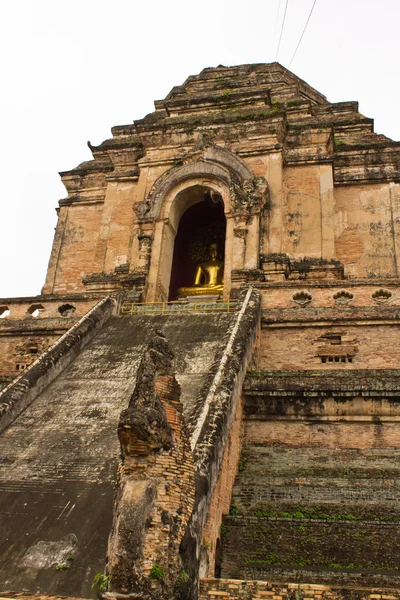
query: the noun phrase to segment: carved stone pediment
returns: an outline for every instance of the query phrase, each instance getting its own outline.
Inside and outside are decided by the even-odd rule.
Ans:
[[[267,187],[267,183],[265,179],[261,177],[253,177],[252,179],[242,180],[242,181],[234,174],[232,174],[231,179],[230,192],[232,208],[234,215],[238,218],[242,217],[245,221],[249,221],[253,216],[261,211],[266,199]]]
[[[196,145],[179,160],[179,165],[173,167],[159,177],[155,182],[146,199],[137,206],[136,211],[139,220],[156,220],[159,216],[164,199],[169,192],[182,181],[202,177],[224,184],[230,191],[232,209],[236,221],[243,220],[248,221],[258,212],[262,209],[268,194],[268,186],[266,180],[261,177],[255,177],[251,169],[239,156],[227,149],[211,143]]]

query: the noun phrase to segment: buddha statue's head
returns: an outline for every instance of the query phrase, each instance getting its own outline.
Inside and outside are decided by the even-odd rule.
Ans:
[[[216,243],[212,243],[210,246],[210,256],[211,260],[214,260],[218,258],[218,244]]]

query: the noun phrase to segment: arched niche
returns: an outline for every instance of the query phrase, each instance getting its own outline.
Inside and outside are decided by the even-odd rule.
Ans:
[[[226,220],[222,198],[219,193],[207,187],[198,185],[188,188],[180,193],[182,197],[178,201],[185,205],[190,205],[182,215],[177,230],[174,242],[174,248],[169,289],[169,300],[176,300],[179,288],[193,286],[195,274],[199,263],[209,260],[209,253],[211,244],[218,244],[218,259],[223,261],[225,252],[226,228]]]
[[[138,267],[148,271],[146,301],[166,301],[169,297],[170,282],[175,239],[182,216],[196,201],[195,195],[181,194],[184,190],[198,186],[209,188],[222,196],[226,221],[226,229],[224,281],[224,298],[230,294],[232,271],[257,269],[259,262],[260,234],[260,217],[268,192],[268,185],[264,177],[255,177],[249,166],[239,157],[227,149],[211,143],[191,150],[182,160],[184,164],[172,168],[160,175],[153,184],[147,196],[136,208],[139,227],[148,230],[151,222],[151,245],[150,268],[148,255],[138,259]]]
[[[146,300],[150,302],[155,301],[167,301],[174,292],[170,293],[171,279],[174,257],[175,240],[178,232],[180,222],[184,214],[195,205],[205,201],[204,194],[216,194],[222,199],[223,212],[226,222],[226,231],[224,248],[220,250],[220,255],[224,257],[224,297],[230,294],[230,277],[232,266],[233,215],[231,209],[228,187],[224,183],[206,178],[194,178],[190,180],[182,181],[166,195],[161,211],[160,218],[156,223],[154,234]],[[172,284],[176,287],[177,283],[173,281]]]

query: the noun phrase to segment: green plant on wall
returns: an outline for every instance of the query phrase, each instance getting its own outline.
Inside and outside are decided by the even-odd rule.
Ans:
[[[232,516],[238,516],[240,513],[239,507],[235,504],[231,504],[230,506],[229,515]]]
[[[100,572],[96,573],[93,580],[92,589],[95,589],[100,592],[106,592],[108,589],[109,581],[109,577],[104,574],[104,573]]]
[[[188,573],[183,569],[182,569],[178,577],[177,576],[176,585],[177,587],[181,587],[182,586],[189,581],[190,578]]]
[[[149,577],[153,580],[158,580],[160,581],[164,579],[165,574],[164,570],[158,562],[154,563],[150,571]]]
[[[246,456],[244,451],[242,449],[238,465],[238,471],[241,472],[245,471],[247,467],[248,460]]]

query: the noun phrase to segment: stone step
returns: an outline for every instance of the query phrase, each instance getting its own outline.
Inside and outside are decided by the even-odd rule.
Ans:
[[[342,512],[345,505],[347,513],[360,512],[370,519],[396,514],[400,495],[400,451],[396,449],[378,448],[352,449],[310,447],[292,448],[277,446],[256,446],[247,444],[245,440],[233,491],[232,503],[237,506],[242,514],[253,514],[266,506],[275,505],[275,512],[295,512],[297,507],[318,506],[325,507],[319,512],[324,512],[335,505],[340,508],[333,510],[334,513]]]
[[[236,516],[223,518],[222,535],[222,553],[221,577],[232,578],[270,580],[279,573],[281,578],[290,577],[295,581],[309,581],[311,572],[316,583],[342,583],[348,581],[364,581],[386,585],[395,581],[400,587],[400,559],[399,555],[400,541],[400,523],[382,523],[366,521],[339,520],[335,521],[322,520]]]
[[[264,483],[241,485],[234,485],[231,504],[237,506],[241,514],[254,514],[266,509],[275,512],[295,512],[306,507],[316,508],[320,512],[328,512],[353,514],[361,511],[369,519],[377,519],[388,515],[397,514],[400,491],[398,482],[391,480],[387,481],[382,487],[378,488],[365,482],[355,481],[353,485],[345,481],[335,480],[318,481],[306,480],[301,480],[297,482],[273,481],[266,479]]]
[[[292,447],[272,445],[261,445],[249,444],[245,437],[242,452],[243,471],[239,474],[242,478],[253,474],[262,475],[270,475],[323,476],[332,473],[342,477],[359,476],[375,477],[381,479],[397,477],[400,473],[400,448],[351,448],[347,449],[337,448],[308,446]]]

